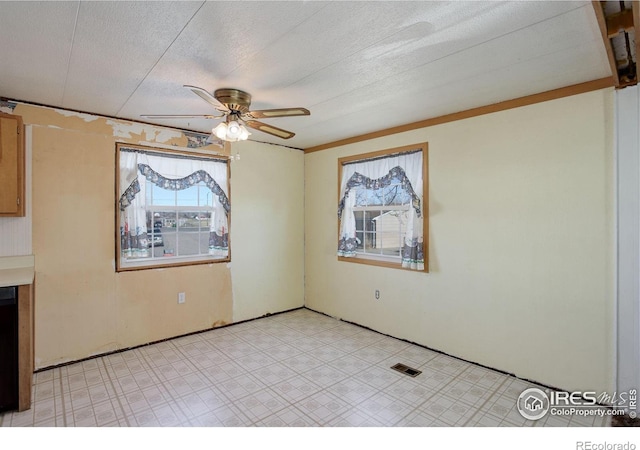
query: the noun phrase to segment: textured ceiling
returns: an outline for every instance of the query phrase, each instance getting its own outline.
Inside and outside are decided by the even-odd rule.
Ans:
[[[610,68],[591,2],[528,1],[506,2],[289,1],[177,2],[16,2],[0,1],[0,97],[134,120],[139,120],[208,133],[218,121],[205,119],[141,120],[142,114],[213,114],[213,108],[182,85],[197,85],[211,92],[220,87],[234,87],[252,93],[252,109],[306,107],[312,112],[310,117],[264,119],[270,124],[296,132],[296,136],[286,141],[254,130],[250,139],[306,148],[386,128],[610,76]]]

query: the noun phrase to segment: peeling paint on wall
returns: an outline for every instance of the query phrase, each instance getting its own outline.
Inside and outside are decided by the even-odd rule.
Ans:
[[[38,296],[48,301],[36,304],[35,325],[38,339],[35,345],[36,367],[40,368],[209,328],[216,320],[229,323],[233,320],[230,272],[224,264],[187,266],[161,270],[115,273],[114,242],[115,141],[138,144],[149,141],[149,146],[177,149],[187,149],[187,140],[180,130],[133,123],[98,116],[96,120],[87,121],[75,114],[64,114],[60,110],[21,103],[17,103],[15,111],[33,131],[33,202],[33,253],[38,255]],[[72,235],[59,231],[78,218],[84,223],[79,232]],[[211,146],[188,150],[194,153],[220,153],[225,150]],[[189,300],[185,308],[174,301],[176,292],[186,292]],[[60,265],[58,255],[66,253],[69,260]],[[131,137],[114,137],[119,134]]]
[[[121,138],[132,139],[132,134],[140,136],[144,133],[147,141],[152,141],[164,143],[174,138],[178,139],[182,137],[182,133],[178,131],[151,126],[146,124],[120,121],[108,119],[106,123],[113,128],[113,136]]]
[[[62,115],[66,117],[76,117],[81,119],[85,121],[86,122],[91,122],[96,120],[99,119],[99,116],[91,115],[89,114],[66,110],[60,109],[53,109],[57,112]]]
[[[211,149],[220,148],[223,152],[227,151],[223,141],[219,140],[209,141],[210,134],[172,128],[126,120],[105,117],[88,113],[83,113],[45,106],[38,106],[11,100],[1,100],[0,105],[0,111],[7,113],[20,115],[29,120],[31,124],[53,128],[73,130],[89,133],[112,136],[119,140],[138,144],[143,141],[148,142],[151,146],[164,144],[189,150],[204,148]]]
[[[235,280],[240,279],[245,285],[242,291],[232,284],[231,264],[210,264],[116,273],[114,254],[115,161],[114,154],[116,142],[174,149],[185,149],[192,153],[229,155],[230,145],[219,147],[212,143],[205,145],[208,134],[192,133],[190,141],[182,130],[170,129],[161,134],[164,127],[96,116],[100,119],[87,121],[77,114],[67,114],[52,108],[16,102],[14,114],[20,115],[33,134],[33,180],[31,187],[33,194],[33,251],[38,261],[38,298],[47,299],[36,303],[35,325],[37,337],[35,352],[36,368],[42,368],[122,348],[126,348],[234,322],[234,294],[241,295],[240,318],[245,319],[259,317],[266,311],[280,311],[300,306],[303,296],[302,255],[302,170],[303,154],[285,152],[267,177],[257,181],[254,174],[265,168],[270,147],[252,142],[237,145],[264,158],[248,158],[237,169],[245,174],[237,182],[237,201],[247,218],[256,216],[255,204],[270,208],[283,202],[283,198],[273,193],[284,191],[293,194],[284,197],[297,199],[292,208],[295,221],[277,215],[265,223],[273,247],[242,243],[255,234],[251,220],[239,220],[236,249],[240,257],[233,266]],[[286,267],[270,263],[270,270],[262,274],[262,262],[296,232],[296,256],[285,258]],[[275,177],[278,188],[266,191],[260,184]],[[178,292],[187,292],[188,305],[178,305],[175,299]],[[66,233],[70,221],[84,224],[75,233]],[[277,178],[283,168],[297,176]],[[255,264],[248,263],[255,254],[259,254]],[[65,264],[60,264],[60,254],[65,254]],[[261,273],[260,282],[255,282],[255,273]]]

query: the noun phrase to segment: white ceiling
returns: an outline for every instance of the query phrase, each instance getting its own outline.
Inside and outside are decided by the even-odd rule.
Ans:
[[[250,139],[306,148],[378,130],[579,83],[612,75],[591,2],[529,1],[504,2],[366,1],[265,1],[129,2],[125,1],[17,2],[0,1],[0,97],[140,121],[142,114],[213,114],[213,108],[182,85],[200,86],[211,92],[222,87],[240,88],[253,95],[252,109],[307,107],[312,116],[269,119],[263,121],[297,133],[288,141],[253,130]],[[175,119],[152,122],[207,133],[218,121],[201,119]]]

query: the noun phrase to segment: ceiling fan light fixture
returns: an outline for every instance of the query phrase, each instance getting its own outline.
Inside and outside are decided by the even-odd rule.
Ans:
[[[227,124],[224,122],[222,122],[216,126],[212,131],[212,133],[220,139],[226,140],[227,138]]]
[[[251,134],[244,125],[240,125],[241,131],[241,133],[239,137],[239,140],[247,140],[250,134]]]
[[[235,139],[237,140],[241,135],[241,126],[237,121],[233,120],[227,124],[227,138],[231,139]]]
[[[246,127],[242,124],[235,120],[228,122],[222,122],[212,129],[212,135],[214,135],[220,139],[230,142],[235,142],[248,139],[250,134]]]

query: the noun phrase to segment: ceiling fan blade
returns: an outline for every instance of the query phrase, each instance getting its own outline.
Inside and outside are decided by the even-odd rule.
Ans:
[[[263,118],[282,117],[294,116],[311,115],[308,109],[302,108],[296,107],[298,108],[284,108],[278,109],[256,110],[249,111],[242,116],[248,118],[259,119]]]
[[[295,133],[279,128],[267,124],[259,121],[251,120],[245,121],[246,125],[257,130],[285,139],[289,139],[295,135]]]
[[[148,115],[144,114],[146,115],[141,115],[141,117],[155,119],[171,119],[192,118],[213,119],[220,118],[225,116],[223,114],[219,115]]]
[[[224,112],[228,112],[229,110],[225,105],[220,102],[213,96],[210,93],[203,89],[195,86],[187,85],[182,86],[191,90],[200,97],[208,103],[213,106],[217,109]]]

